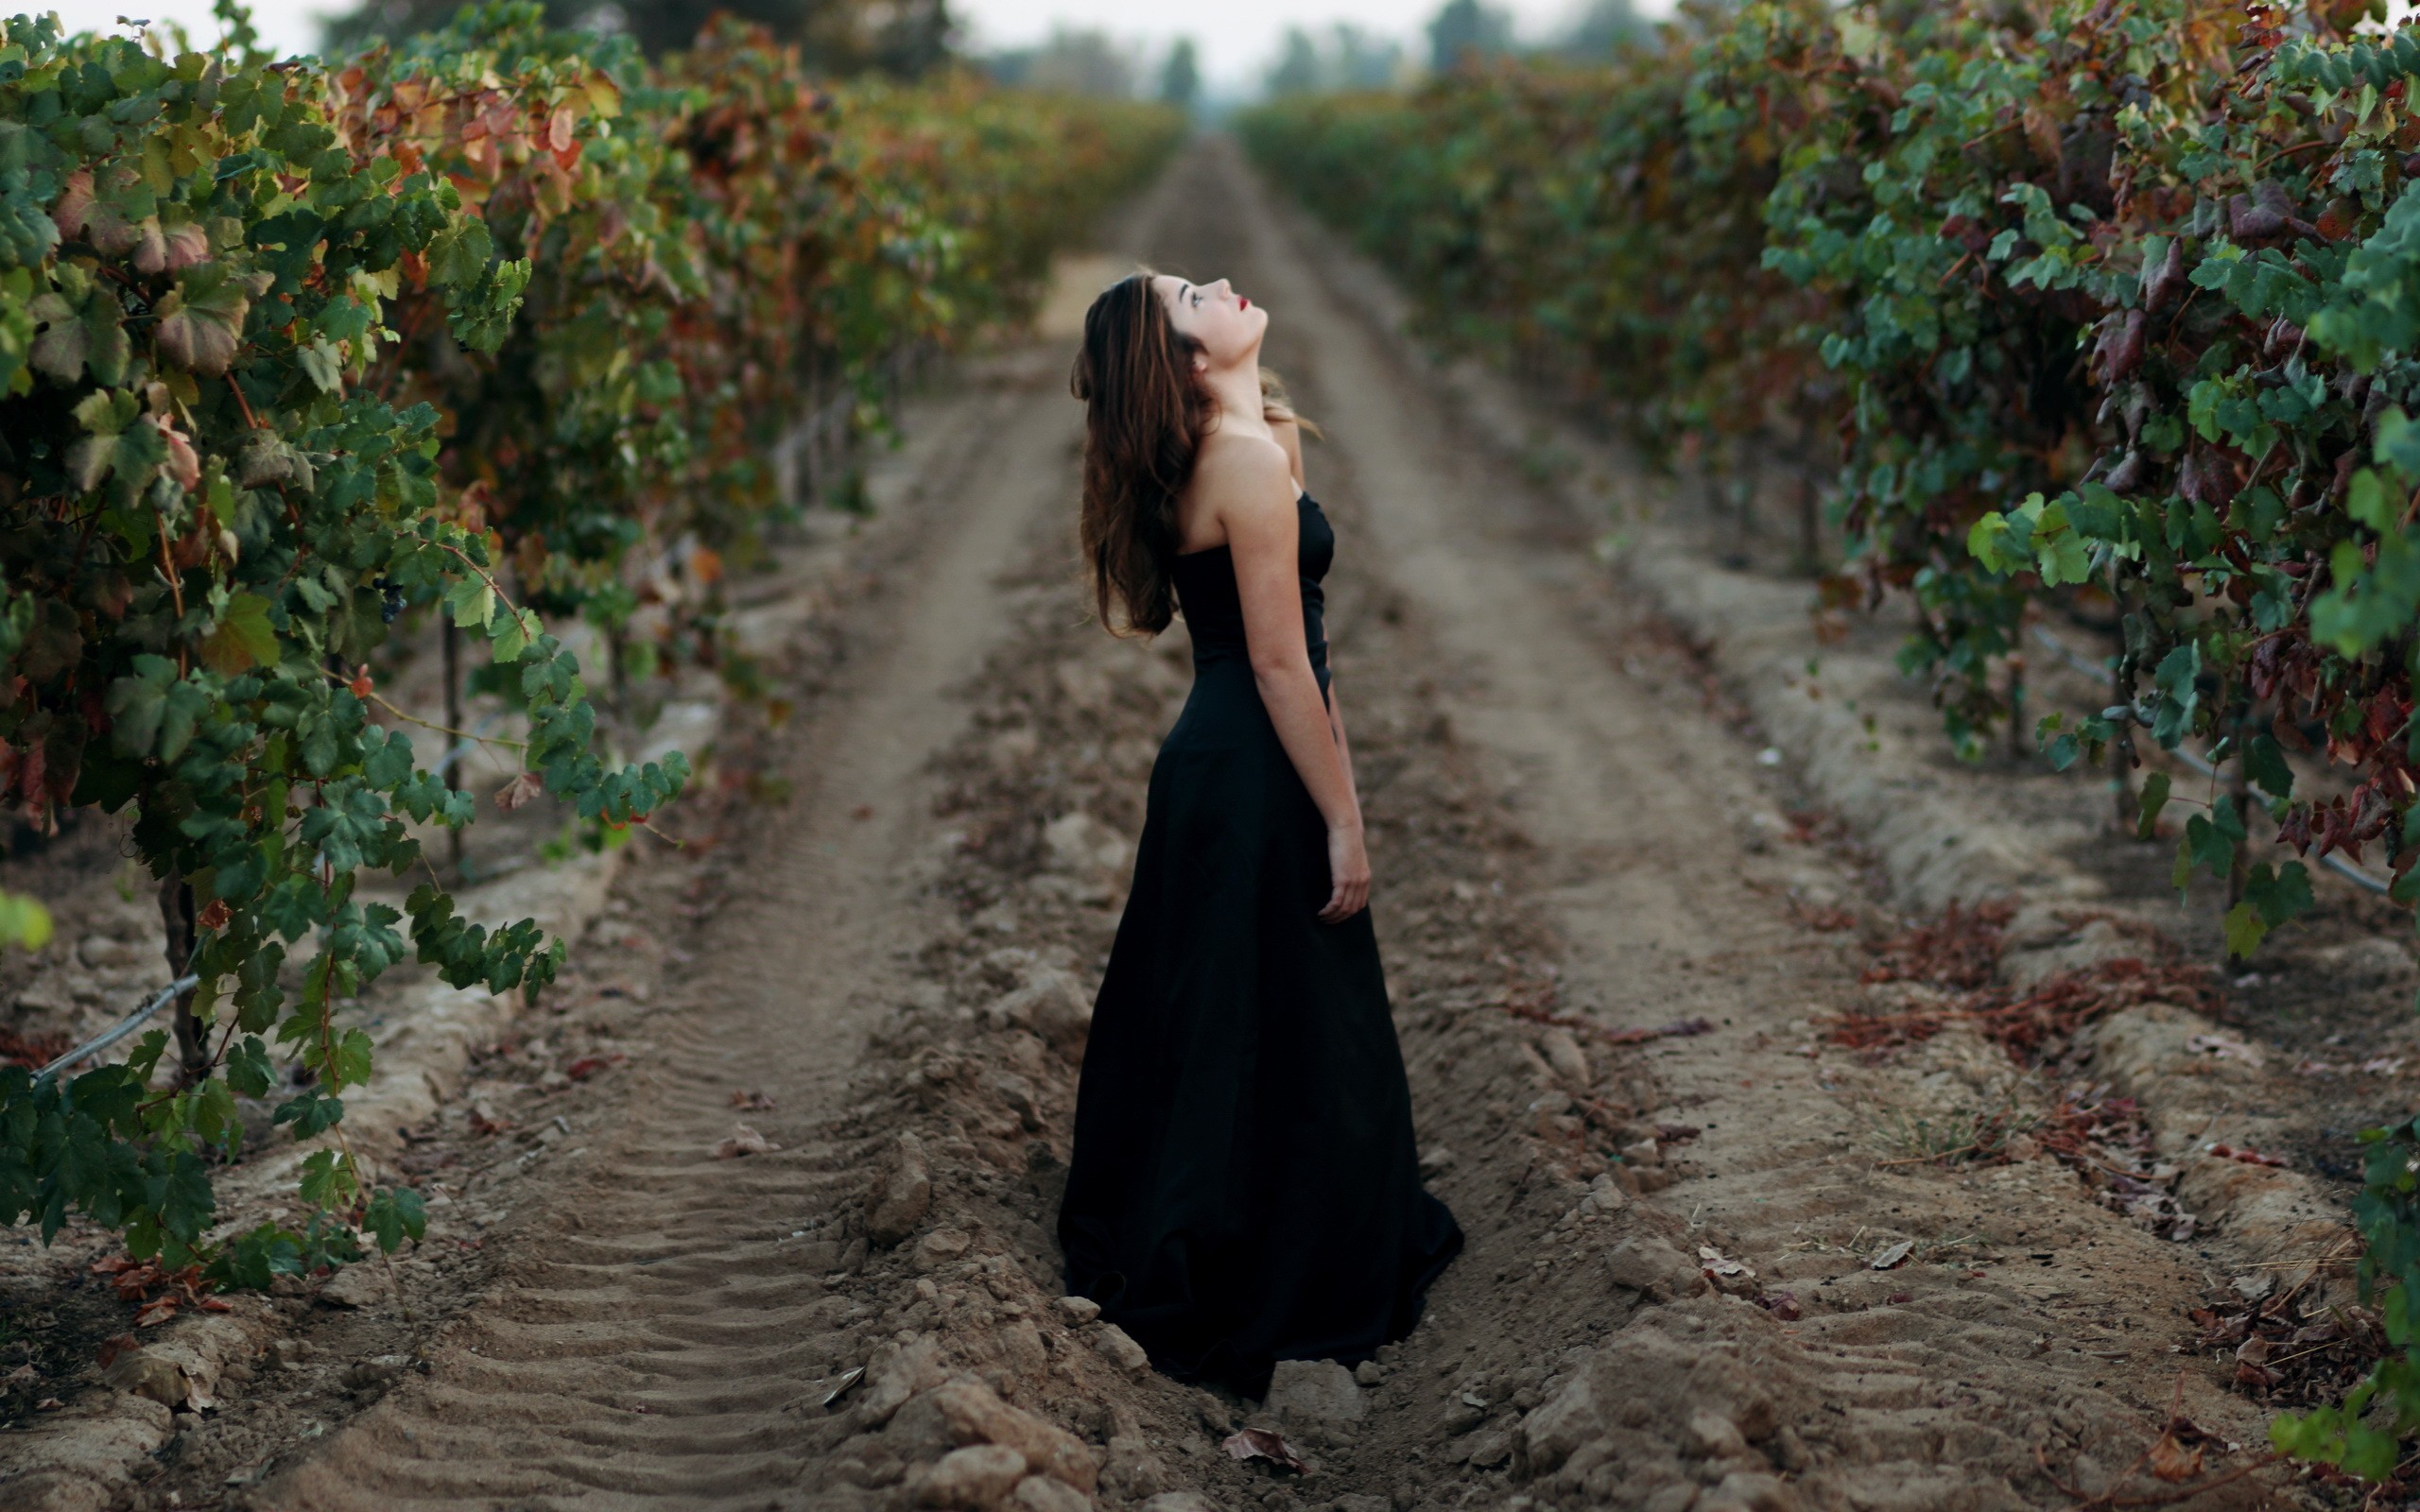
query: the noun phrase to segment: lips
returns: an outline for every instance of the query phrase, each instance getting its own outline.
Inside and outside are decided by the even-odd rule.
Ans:
[[[1241,308],[1249,308],[1250,302],[1248,297],[1239,297],[1239,303]]]

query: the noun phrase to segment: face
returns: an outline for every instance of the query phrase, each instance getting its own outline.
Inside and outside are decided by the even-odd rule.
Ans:
[[[1154,290],[1162,300],[1176,329],[1202,344],[1201,360],[1209,367],[1223,368],[1241,361],[1257,351],[1269,319],[1263,307],[1234,292],[1225,279],[1202,285],[1169,275],[1159,275],[1152,280]]]

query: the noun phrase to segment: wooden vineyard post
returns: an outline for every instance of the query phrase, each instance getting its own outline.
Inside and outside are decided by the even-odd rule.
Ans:
[[[2130,833],[2137,828],[2136,806],[2130,775],[2136,763],[2130,717],[2118,721],[2110,747],[2110,781],[2113,801],[2113,824],[2119,834]],[[2110,703],[2117,707],[2132,709],[2134,656],[2124,638],[2125,613],[2121,580],[2116,560],[2110,564],[2110,590],[2121,638],[2118,654],[2111,662]]]
[[[171,983],[186,976],[195,947],[197,932],[195,897],[190,884],[173,874],[162,882],[157,898],[164,927],[165,959]],[[197,989],[189,987],[175,998],[172,1020],[179,1061],[185,1086],[197,1085],[210,1070],[211,1056],[205,1036],[192,1010]]]
[[[456,732],[466,729],[462,718],[459,630],[449,615],[443,618],[441,642],[444,714],[448,745],[440,765],[439,777],[452,786],[461,787],[459,769],[469,753],[461,748],[462,736]],[[448,830],[449,863],[458,877],[464,862],[464,836],[461,827],[452,825]]]

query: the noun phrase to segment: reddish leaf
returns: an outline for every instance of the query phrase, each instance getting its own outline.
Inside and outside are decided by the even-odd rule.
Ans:
[[[1309,1468],[1286,1443],[1280,1435],[1270,1430],[1246,1428],[1223,1440],[1220,1447],[1232,1457],[1239,1461],[1267,1460],[1281,1469],[1300,1473]]]

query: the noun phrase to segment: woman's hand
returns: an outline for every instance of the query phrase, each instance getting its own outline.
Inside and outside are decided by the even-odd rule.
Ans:
[[[1357,822],[1349,825],[1331,825],[1327,832],[1328,851],[1332,884],[1332,897],[1317,916],[1322,922],[1339,923],[1360,912],[1368,904],[1371,884],[1371,870],[1367,856],[1362,827]]]

